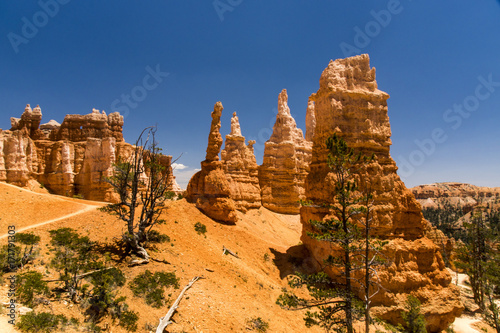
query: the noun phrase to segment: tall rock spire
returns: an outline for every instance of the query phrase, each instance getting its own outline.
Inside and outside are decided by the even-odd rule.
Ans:
[[[372,314],[395,324],[401,320],[400,315],[406,300],[406,295],[410,293],[420,299],[427,323],[427,330],[431,332],[443,331],[461,313],[462,307],[458,290],[450,284],[451,279],[437,246],[424,236],[430,225],[422,217],[421,207],[396,173],[397,167],[389,152],[391,131],[387,111],[388,94],[377,89],[375,78],[375,69],[370,67],[368,54],[330,62],[321,75],[319,91],[310,98],[314,103],[316,125],[314,130],[312,160],[306,182],[306,198],[316,205],[301,208],[301,222],[304,230],[301,239],[317,262],[323,262],[332,252],[330,244],[313,239],[307,233],[313,230],[309,220],[331,219],[331,213],[323,204],[333,204],[335,196],[335,177],[328,167],[326,139],[334,134],[344,139],[350,148],[369,156],[374,155],[375,159],[366,167],[355,174],[358,184],[371,188],[373,199],[371,211],[372,236],[389,242],[384,248],[386,257],[390,264],[387,268],[379,268],[378,275],[383,288],[372,300]],[[338,272],[329,269],[328,274],[334,278],[338,278]]]
[[[214,105],[214,109],[211,115],[212,119],[210,131],[208,140],[208,144],[206,152],[206,162],[214,161],[218,161],[219,157],[218,155],[220,151],[223,141],[222,137],[220,133],[221,123],[220,118],[222,113],[223,107],[220,101]]]
[[[286,89],[283,89],[279,95],[278,100],[278,112],[271,137],[265,144],[263,165],[260,168],[259,176],[263,206],[275,212],[289,214],[295,214],[299,213],[300,205],[299,200],[305,199],[304,186],[304,181],[308,171],[308,166],[311,156],[311,143],[304,139],[302,131],[297,127],[294,119],[291,115],[290,110],[287,103],[288,97]]]
[[[231,196],[230,185],[224,170],[224,163],[220,161],[218,155],[223,142],[220,132],[221,123],[220,118],[222,113],[223,107],[221,102],[217,102],[214,106],[214,110],[211,114],[212,118],[211,126],[208,141],[207,152],[205,161],[201,162],[201,171],[197,172],[191,179],[187,188],[187,200],[192,203],[205,214],[211,218],[220,222],[233,224],[237,221],[236,208],[235,204]]]
[[[258,172],[259,167],[256,162],[253,147],[254,141],[250,141],[248,145],[245,144],[245,137],[242,136],[239,120],[235,111],[231,120],[231,133],[226,135],[225,148],[221,151],[221,156],[227,180],[229,182],[230,196],[234,201],[237,209],[245,213],[248,209],[252,209],[261,207],[261,199]]]

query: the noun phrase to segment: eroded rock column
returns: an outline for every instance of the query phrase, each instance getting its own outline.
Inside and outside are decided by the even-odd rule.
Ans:
[[[298,214],[300,209],[300,200],[305,198],[304,184],[305,178],[309,169],[309,164],[311,157],[311,143],[305,140],[301,129],[297,128],[296,123],[290,112],[287,102],[288,100],[287,92],[285,89],[279,94],[278,101],[278,112],[271,137],[265,144],[263,163],[260,168],[259,176],[263,206],[275,212],[289,214]]]

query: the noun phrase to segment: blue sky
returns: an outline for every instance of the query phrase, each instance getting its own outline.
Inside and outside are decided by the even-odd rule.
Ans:
[[[368,53],[377,72],[378,88],[392,95],[388,102],[393,144],[391,154],[400,167],[400,175],[408,187],[439,181],[459,181],[485,186],[500,186],[499,168],[500,162],[500,0],[475,1],[455,0],[427,1],[407,0],[311,1],[277,0],[268,2],[243,0],[189,1],[185,0],[111,1],[40,0],[36,1],[1,1],[0,6],[0,128],[10,129],[9,116],[20,116],[26,103],[41,105],[44,123],[54,119],[61,122],[68,113],[88,114],[93,107],[107,112],[120,111],[125,114],[124,134],[126,141],[133,142],[143,127],[158,124],[160,143],[166,153],[181,157],[178,162],[186,167],[178,172],[178,179],[182,186],[204,158],[213,105],[220,100],[224,106],[221,133],[229,134],[231,113],[237,110],[244,137],[256,140],[257,163],[262,163],[263,145],[270,135],[276,112],[278,94],[284,88],[288,89],[290,109],[299,127],[303,129],[308,96],[318,90],[320,75],[330,60],[353,54]]]

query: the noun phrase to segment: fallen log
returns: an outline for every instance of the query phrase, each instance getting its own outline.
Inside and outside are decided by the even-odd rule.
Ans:
[[[185,292],[198,280],[203,277],[197,276],[192,279],[181,292],[180,294],[174,303],[170,308],[166,315],[162,318],[160,318],[160,322],[156,330],[156,333],[163,333],[164,329],[173,322],[170,320],[177,308]]]
[[[228,253],[237,258],[240,259],[238,255],[233,252],[225,247],[224,245],[223,248],[223,255]]]

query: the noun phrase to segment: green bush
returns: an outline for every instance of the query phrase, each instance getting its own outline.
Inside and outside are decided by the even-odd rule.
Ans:
[[[49,290],[47,286],[47,283],[43,281],[43,276],[41,273],[34,271],[29,271],[19,275],[18,278],[18,284],[17,295],[20,302],[32,308],[34,305],[33,303],[35,296],[39,296],[47,294]]]
[[[404,321],[405,321],[406,327],[401,331],[409,333],[426,333],[426,323],[423,315],[420,308],[421,304],[419,300],[413,295],[408,295],[406,303],[406,311],[401,313]]]
[[[30,312],[25,315],[21,316],[20,321],[16,324],[17,328],[23,332],[27,332],[40,333],[40,332],[47,333],[55,331],[58,327],[60,323],[64,324],[68,322],[67,318],[63,315],[55,315],[50,313],[44,312],[38,313]]]
[[[204,235],[207,231],[206,226],[203,224],[199,222],[197,222],[194,227],[196,232],[200,235],[202,234]]]
[[[176,277],[174,272],[155,272],[154,274],[147,269],[145,272],[135,277],[134,280],[129,283],[129,286],[135,296],[144,297],[147,304],[157,308],[161,307],[165,303],[164,288],[171,286],[178,290],[179,286],[179,279]]]
[[[122,310],[125,306],[124,302],[126,298],[124,297],[117,297],[116,288],[124,285],[126,280],[122,271],[116,268],[110,268],[112,269],[107,269],[96,272],[90,275],[91,282],[94,286],[90,293],[89,302],[90,306],[87,311],[93,321],[98,322],[104,315],[109,314],[113,319],[119,317],[120,317]]]
[[[161,233],[156,230],[150,230],[148,233],[148,238],[149,242],[154,243],[161,243],[170,242],[170,238],[168,235],[164,234]]]
[[[40,242],[41,237],[32,233],[33,232],[27,233],[21,233],[21,232],[16,234],[15,238],[17,242],[22,244],[25,245],[22,256],[21,262],[22,266],[33,260],[34,258],[35,253],[33,253],[34,246]]]
[[[54,230],[50,230],[51,242],[55,249],[55,254],[50,265],[60,272],[60,279],[65,283],[65,288],[69,293],[72,300],[78,296],[79,279],[75,279],[77,275],[96,268],[97,257],[93,251],[94,243],[86,236],[80,236],[74,229],[68,228],[61,228]]]
[[[1,273],[14,271],[18,268],[22,266],[22,252],[21,247],[16,245],[9,247],[9,245],[5,245],[0,248],[0,269]],[[13,261],[9,261],[9,253],[11,260]]]
[[[119,325],[125,328],[128,332],[133,332],[137,331],[138,325],[137,327],[137,322],[139,318],[138,313],[133,311],[126,311],[121,314]]]
[[[269,329],[269,324],[266,322],[260,317],[253,317],[255,318],[248,319],[246,325],[247,323],[247,329],[250,330],[254,330],[258,332],[267,332],[268,327]]]

